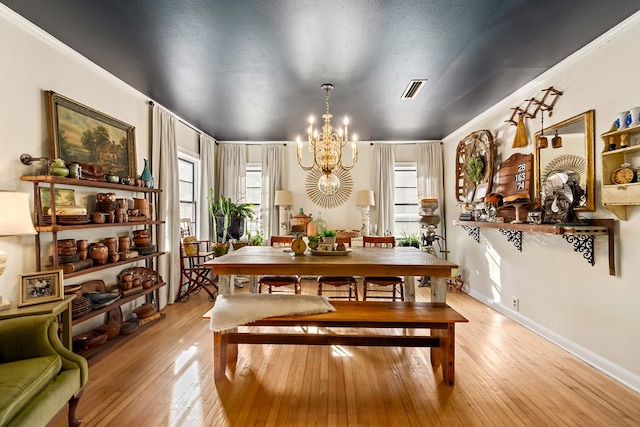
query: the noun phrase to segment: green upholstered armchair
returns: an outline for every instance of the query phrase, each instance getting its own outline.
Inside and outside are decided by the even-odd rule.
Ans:
[[[88,379],[88,365],[84,358],[64,348],[58,337],[58,324],[56,315],[46,314],[7,319],[0,321],[0,427],[9,426],[44,426],[69,402],[69,426],[77,426],[81,423],[74,415],[82,390]]]

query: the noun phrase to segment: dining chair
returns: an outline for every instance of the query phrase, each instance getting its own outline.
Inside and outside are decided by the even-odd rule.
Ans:
[[[357,280],[354,276],[323,276],[325,275],[317,277],[318,288],[317,295],[323,295],[323,286],[331,286],[329,298],[332,299],[348,299],[349,301],[353,300],[358,301]],[[336,243],[344,243],[347,247],[351,248],[351,237],[336,237]],[[347,289],[337,289],[347,286]]]
[[[273,293],[275,288],[293,286],[293,290],[295,294],[301,294],[301,279],[299,275],[264,275],[258,281],[258,293],[263,293],[263,286],[269,293]],[[270,246],[277,248],[285,248],[290,247],[292,242],[296,238],[293,236],[270,236]]]
[[[399,300],[404,302],[404,285],[403,278],[399,276],[365,276],[363,279],[363,301],[370,299],[390,298],[394,301]],[[363,236],[363,247],[368,248],[391,249],[395,247],[395,238],[392,236]],[[390,296],[384,295],[379,295],[380,293],[391,294]],[[391,286],[391,290],[379,288],[387,288]],[[371,294],[368,292],[375,292],[375,294]]]
[[[212,277],[212,269],[204,267],[204,262],[214,258],[214,253],[211,249],[210,240],[191,240],[189,241],[180,243],[180,263],[181,279],[176,300],[186,302],[189,298],[190,294],[198,292],[203,289],[208,293],[210,301],[214,301],[218,292],[218,287]],[[207,286],[214,287],[214,292],[207,288]]]

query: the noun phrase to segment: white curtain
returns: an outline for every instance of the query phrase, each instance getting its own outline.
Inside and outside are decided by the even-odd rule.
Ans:
[[[197,226],[198,232],[198,238],[202,240],[209,240],[214,241],[212,232],[213,228],[212,219],[209,213],[208,206],[209,189],[215,189],[215,178],[214,176],[216,143],[215,139],[206,134],[200,133],[200,192],[199,197],[198,222]]]
[[[152,157],[151,166],[152,174],[156,180],[156,187],[161,189],[158,205],[159,219],[165,221],[165,225],[160,227],[157,239],[159,251],[163,251],[167,254],[158,258],[158,272],[167,283],[166,289],[167,293],[166,298],[168,303],[174,302],[180,281],[180,220],[179,197],[178,155],[175,133],[177,118],[169,112],[156,104],[153,108],[152,117]],[[160,305],[164,305],[161,297]]]
[[[440,214],[440,223],[437,227],[441,230],[445,229],[441,225],[446,223],[444,212],[444,185],[442,144],[439,142],[431,142],[427,143],[420,143],[416,145],[417,157],[417,179],[418,199],[427,198],[434,198],[438,200],[439,209],[435,212]],[[443,230],[438,233],[444,235]]]
[[[394,199],[395,177],[395,146],[391,144],[375,144],[374,149],[374,190],[376,197],[376,205],[373,210],[374,224],[378,225],[378,235],[384,235],[388,233],[394,234]]]
[[[261,221],[262,229],[265,234],[265,240],[269,242],[270,236],[279,234],[279,227],[278,208],[274,205],[275,199],[275,191],[283,189],[283,178],[286,174],[284,158],[284,146],[281,144],[269,144],[262,147],[262,175],[261,186],[262,190],[261,197]]]
[[[243,144],[231,144],[219,143],[216,150],[216,166],[214,174],[214,180],[216,187],[215,194],[216,198],[223,194],[226,197],[231,198],[234,203],[243,203],[246,195],[246,146]]]

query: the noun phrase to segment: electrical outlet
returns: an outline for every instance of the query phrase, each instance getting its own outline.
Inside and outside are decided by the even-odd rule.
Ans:
[[[515,297],[512,297],[512,309],[516,311],[519,311],[519,298]]]

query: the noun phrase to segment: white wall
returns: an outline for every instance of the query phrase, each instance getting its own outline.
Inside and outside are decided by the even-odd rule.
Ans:
[[[4,172],[0,177],[0,190],[23,191],[31,194],[32,201],[33,185],[19,180],[20,175],[34,175],[40,170],[35,166],[24,166],[18,159],[23,152],[37,157],[49,155],[44,91],[52,90],[79,102],[136,127],[136,154],[138,171],[142,171],[144,158],[149,158],[149,108],[146,97],[52,38],[0,4],[0,51],[3,55],[0,76],[3,101],[0,105],[0,144],[2,148],[0,163]],[[17,274],[36,271],[34,237],[22,237],[5,237],[0,239],[0,248],[8,252],[9,258],[6,271],[0,278],[0,295],[14,303],[17,298]],[[104,278],[104,273],[79,277],[65,281],[65,285],[84,282],[91,279]],[[94,241],[109,234],[91,232],[84,236]],[[114,277],[106,283],[115,283],[115,276],[119,271],[115,269],[106,271]],[[87,197],[88,191],[76,190],[77,199]],[[75,238],[82,238],[79,233]],[[125,313],[129,307],[124,307]]]
[[[561,236],[530,233],[523,233],[523,252],[518,252],[498,230],[481,229],[481,244],[476,244],[461,227],[452,226],[451,221],[459,212],[452,193],[447,191],[447,209],[450,213],[447,230],[450,259],[463,267],[473,296],[523,323],[635,389],[640,391],[640,317],[638,307],[640,299],[640,264],[637,260],[640,247],[640,207],[629,207],[627,221],[618,221],[616,235],[617,276],[609,276],[606,237],[596,237],[595,266],[591,267]],[[618,113],[640,104],[640,85],[638,81],[640,58],[635,54],[640,36],[640,13],[630,19],[525,87],[510,96],[445,139],[445,190],[454,188],[455,152],[458,142],[474,130],[489,129],[494,133],[498,155],[503,160],[516,152],[532,153],[533,134],[540,129],[540,118],[527,122],[530,145],[525,149],[511,149],[515,128],[504,123],[511,113],[510,108],[522,104],[524,100],[551,86],[564,92],[557,102],[550,120],[545,114],[545,127],[590,109],[596,109],[596,188],[597,210],[593,216],[599,218],[615,218],[600,202],[600,191],[602,168],[600,156],[605,146],[599,135],[609,130]],[[519,297],[520,309],[517,313],[510,309],[512,296]]]

